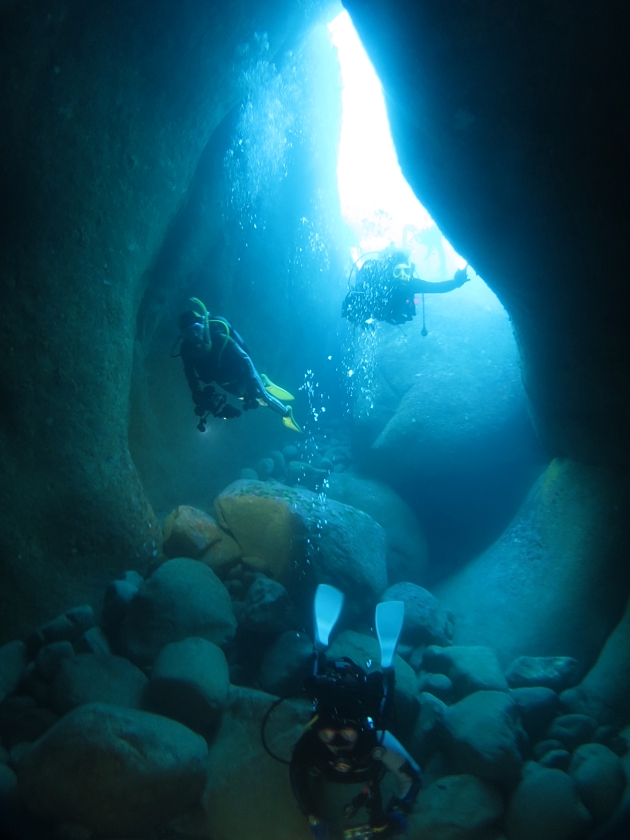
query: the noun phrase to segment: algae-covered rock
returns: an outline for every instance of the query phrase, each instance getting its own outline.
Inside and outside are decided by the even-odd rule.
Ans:
[[[166,517],[163,528],[163,551],[168,558],[185,557],[200,559],[215,571],[235,564],[240,559],[240,550],[234,539],[219,526],[215,519],[204,511],[187,505],[180,505]]]
[[[147,830],[190,808],[201,795],[206,776],[207,746],[205,740],[177,722],[157,715],[103,704],[84,704],[64,717],[23,754],[17,768],[19,792],[30,811],[47,820],[84,826],[105,837],[122,837]]]
[[[273,481],[263,482],[238,480],[228,487],[214,500],[219,524],[233,535],[242,552],[244,564],[271,577],[285,586],[289,592],[310,592],[320,582],[332,583],[344,592],[348,601],[356,608],[361,609],[374,603],[387,586],[385,531],[368,514],[347,505],[320,497],[316,493],[300,488],[291,488]]]

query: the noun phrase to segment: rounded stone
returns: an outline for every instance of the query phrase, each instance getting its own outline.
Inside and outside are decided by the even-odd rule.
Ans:
[[[202,638],[192,637],[179,642],[170,644],[163,648],[154,662],[146,698],[147,705],[150,709],[180,722],[194,730],[205,733],[216,723],[227,698],[229,687],[229,669],[224,653],[218,646]]]
[[[121,628],[121,641],[124,652],[134,661],[151,662],[165,645],[193,636],[203,638],[221,646],[233,638],[236,628],[236,621],[228,591],[213,571],[203,563],[185,558],[175,558],[164,563],[143,583],[137,595],[130,604]]]
[[[18,791],[29,810],[46,821],[82,825],[103,836],[122,837],[146,831],[193,807],[202,792],[206,776],[205,764],[208,752],[205,740],[181,724],[158,715],[101,704],[84,704],[65,716],[21,756],[17,765]]]

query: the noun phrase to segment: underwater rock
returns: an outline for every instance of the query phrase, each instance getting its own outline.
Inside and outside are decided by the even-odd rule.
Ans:
[[[626,529],[627,491],[624,478],[615,472],[574,462],[568,459],[555,459],[534,486],[511,524],[497,542],[465,567],[434,587],[433,592],[443,605],[454,613],[454,644],[489,645],[495,649],[504,668],[519,656],[556,656],[559,651],[578,660],[583,668],[592,664],[623,610],[627,596],[628,564],[621,537]],[[620,643],[616,657],[616,663],[627,662],[627,649]]]
[[[0,647],[0,703],[17,688],[23,673],[26,666],[26,646],[21,640],[15,640]]]
[[[334,639],[327,652],[327,657],[331,662],[344,657],[348,657],[368,673],[380,669],[380,647],[376,638],[364,635],[351,630],[345,630],[338,634]],[[394,664],[396,680],[395,687],[396,722],[400,727],[403,734],[412,732],[419,708],[416,685],[416,677],[414,671],[403,659],[396,655],[394,659]]]
[[[9,750],[21,743],[29,743],[35,741],[57,722],[60,717],[48,708],[37,706],[31,696],[15,695],[6,700],[0,708],[0,740]]]
[[[591,670],[586,674],[580,684],[561,693],[561,702],[568,711],[590,714],[601,722],[624,726],[630,718],[630,599],[621,619],[608,638]]]
[[[112,653],[106,636],[103,630],[99,627],[93,627],[86,631],[74,644],[74,648],[77,653],[96,653],[104,655],[109,655]]]
[[[278,634],[290,628],[296,620],[294,608],[285,587],[281,584],[263,575],[258,575],[250,586],[243,602],[235,601],[233,605],[236,618],[240,627],[248,631],[263,633],[273,633]]]
[[[442,744],[444,740],[444,723],[448,710],[447,704],[429,692],[420,692],[418,696],[419,704],[419,710],[412,733],[409,739],[409,751],[422,766]]]
[[[322,485],[323,481],[328,478],[329,473],[328,470],[319,468],[309,463],[295,460],[291,460],[287,466],[287,480],[290,485],[298,484],[303,485],[305,488],[313,490]]]
[[[65,659],[74,657],[75,653],[74,647],[70,642],[64,641],[48,643],[40,648],[34,661],[34,669],[38,676],[47,681],[52,681],[62,662]]]
[[[456,697],[461,698],[479,690],[508,691],[508,686],[493,649],[483,646],[462,646],[442,647],[434,645],[426,649],[423,660],[423,668],[428,671],[445,674],[452,682]]]
[[[503,812],[503,801],[501,795],[493,786],[474,776],[465,774],[444,777],[420,791],[413,813],[409,817],[407,834],[418,840],[428,840],[433,837],[442,840],[472,840],[487,836],[484,831],[499,820]]]
[[[129,604],[137,596],[142,579],[138,585],[131,581],[122,579],[112,581],[107,587],[104,594],[101,618],[101,625],[104,632],[112,643],[115,644]]]
[[[559,741],[551,739],[545,739],[534,744],[532,748],[532,756],[535,761],[539,761],[548,753],[552,751],[564,749],[564,745]]]
[[[494,295],[480,280],[473,280],[447,295],[429,295],[427,305],[433,313],[433,326],[428,336],[423,336],[421,318],[405,325],[404,330],[385,326],[378,331],[375,358],[378,374],[372,382],[374,410],[367,413],[355,408],[355,421],[361,425],[370,441],[372,459],[397,478],[438,476],[477,468],[511,455],[509,441],[501,442],[501,437],[519,415],[526,411],[518,355],[508,315]]]
[[[258,677],[258,681],[262,690],[273,695],[283,696],[293,692],[297,693],[302,689],[304,679],[313,672],[313,640],[305,634],[291,629],[282,634],[267,650],[262,660]]]
[[[301,488],[290,488],[274,481],[264,482],[239,481],[232,484],[215,499],[218,522],[234,536],[242,552],[244,565],[261,572],[283,584],[291,594],[310,598],[317,583],[331,581],[345,593],[347,603],[353,610],[363,610],[374,604],[387,585],[386,562],[386,538],[384,530],[366,513],[335,501],[322,499],[316,494]]]
[[[546,737],[550,739],[559,740],[570,752],[582,744],[589,742],[592,738],[597,727],[597,720],[587,715],[575,713],[562,715],[554,719],[548,728]]]
[[[452,619],[437,599],[427,590],[413,583],[407,582],[399,582],[388,588],[380,599],[386,601],[401,600],[405,606],[403,627],[401,635],[402,640],[414,645],[425,644],[432,644],[443,645],[448,643],[453,633]]]
[[[167,645],[160,652],[153,665],[151,677],[146,694],[147,709],[176,720],[197,732],[206,734],[216,723],[226,702],[229,689],[229,676],[228,665],[223,651],[213,643],[201,638],[188,638],[182,641]]]
[[[579,667],[578,661],[570,657],[542,657],[522,656],[515,659],[504,673],[510,688],[542,686],[552,689],[556,692],[560,692],[574,683],[577,678]]]
[[[568,771],[575,783],[578,794],[596,823],[600,823],[610,817],[620,800],[626,785],[626,780],[622,760],[606,747],[601,744],[590,743],[579,746],[573,753]]]
[[[557,713],[560,705],[559,697],[552,689],[543,687],[525,687],[512,689],[509,693],[518,706],[524,728],[533,742],[542,736]]]
[[[164,523],[163,530],[164,543],[163,548],[164,553],[168,558],[183,557],[199,559],[215,571],[236,564],[240,558],[240,550],[235,540],[221,528],[213,517],[201,510],[187,505],[181,505],[168,515]]]
[[[571,761],[571,753],[564,749],[556,749],[545,752],[538,762],[541,767],[561,770],[566,772]]]
[[[496,691],[477,691],[449,707],[444,719],[449,755],[457,772],[472,774],[484,779],[501,783],[509,783],[518,779],[522,765],[521,746],[527,741],[521,723],[517,705],[507,693]]]
[[[325,492],[328,498],[338,501],[364,511],[383,527],[387,536],[387,572],[390,585],[402,581],[421,583],[425,575],[428,559],[427,544],[413,511],[391,488],[384,483],[346,472],[330,474]]]
[[[585,837],[592,823],[590,815],[578,795],[573,779],[561,770],[542,768],[533,769],[528,765],[530,772],[526,773],[509,801],[505,820],[506,834],[510,840],[578,840]]]
[[[130,604],[121,628],[121,644],[125,653],[135,662],[151,662],[166,644],[179,641],[191,636],[199,636],[221,646],[234,637],[236,623],[230,598],[226,588],[212,570],[204,564],[187,558],[176,558],[163,563],[142,585],[137,595]]]
[[[62,660],[52,683],[51,701],[54,709],[62,715],[84,703],[105,703],[133,709],[141,709],[144,692],[148,683],[147,677],[127,659],[116,656],[91,653],[86,653]]]
[[[27,638],[27,654],[30,658],[34,657],[43,645],[51,642],[62,641],[74,642],[88,629],[95,625],[93,609],[90,605],[83,605],[67,611],[51,621],[41,626]]]
[[[255,471],[260,479],[261,480],[265,480],[273,476],[277,478],[282,477],[281,475],[274,475],[275,471],[275,463],[272,457],[265,457],[258,461],[255,467]]]
[[[223,713],[219,730],[209,749],[207,784],[202,797],[204,815],[202,833],[195,835],[214,840],[230,840],[237,837],[250,837],[259,840],[311,840],[308,820],[301,814],[291,789],[287,767],[272,759],[265,750],[261,737],[262,719],[276,698],[252,689],[232,687],[226,708]],[[296,743],[311,715],[311,704],[288,699],[279,705],[271,715],[265,729],[265,739],[272,753],[289,761],[292,745]]]
[[[427,692],[444,702],[449,702],[453,696],[454,690],[453,684],[447,675],[423,672],[418,676],[417,688],[419,692]]]
[[[198,800],[205,784],[207,749],[206,741],[181,724],[167,718],[141,711],[95,703],[80,706],[62,718],[23,755],[17,767],[18,789],[27,807],[36,815],[53,822],[83,825],[106,837],[121,837],[143,832],[187,810]]]

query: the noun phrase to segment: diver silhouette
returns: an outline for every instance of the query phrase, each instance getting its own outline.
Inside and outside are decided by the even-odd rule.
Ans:
[[[344,831],[344,837],[356,840],[400,834],[406,827],[406,816],[411,810],[421,786],[421,772],[418,765],[386,727],[393,710],[395,678],[393,660],[404,614],[404,604],[399,601],[381,602],[376,609],[376,626],[381,648],[381,671],[366,672],[346,656],[335,662],[328,661],[325,653],[329,635],[341,610],[344,595],[332,586],[320,583],[315,596],[316,643],[314,673],[305,679],[304,688],[313,703],[313,715],[293,749],[290,765],[290,782],[300,808],[309,821],[312,836],[316,840],[328,840],[329,828],[319,810],[317,785],[324,782],[362,785],[362,789],[343,809],[343,819],[350,822],[363,807],[369,820],[363,825],[350,825]],[[388,769],[397,777],[400,796],[393,796],[387,806],[383,805],[380,783]]]
[[[342,305],[342,316],[354,324],[363,327],[371,327],[377,320],[397,325],[410,321],[416,316],[416,307],[414,298],[416,294],[432,294],[449,292],[460,287],[469,280],[466,268],[457,269],[452,280],[432,282],[416,277],[414,264],[409,261],[410,253],[406,250],[391,245],[365,260],[359,268],[356,262],[350,274],[349,283],[350,287]]]
[[[228,403],[225,394],[215,389],[212,383],[218,385],[222,390],[239,398],[245,411],[264,405],[281,415],[283,424],[288,428],[298,432],[302,431],[293,416],[292,407],[283,404],[294,399],[291,394],[273,383],[263,374],[259,374],[253,364],[244,341],[225,318],[210,315],[204,304],[197,298],[190,299],[200,311],[188,310],[180,314],[179,325],[181,332],[179,354],[183,362],[185,375],[189,385],[195,407],[194,412],[199,418],[198,429],[205,432],[208,415],[228,419],[240,416],[241,411]]]

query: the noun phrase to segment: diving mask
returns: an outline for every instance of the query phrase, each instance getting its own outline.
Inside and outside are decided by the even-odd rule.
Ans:
[[[407,282],[411,279],[413,268],[412,264],[406,263],[400,263],[395,265],[393,269],[393,275],[395,280]]]

